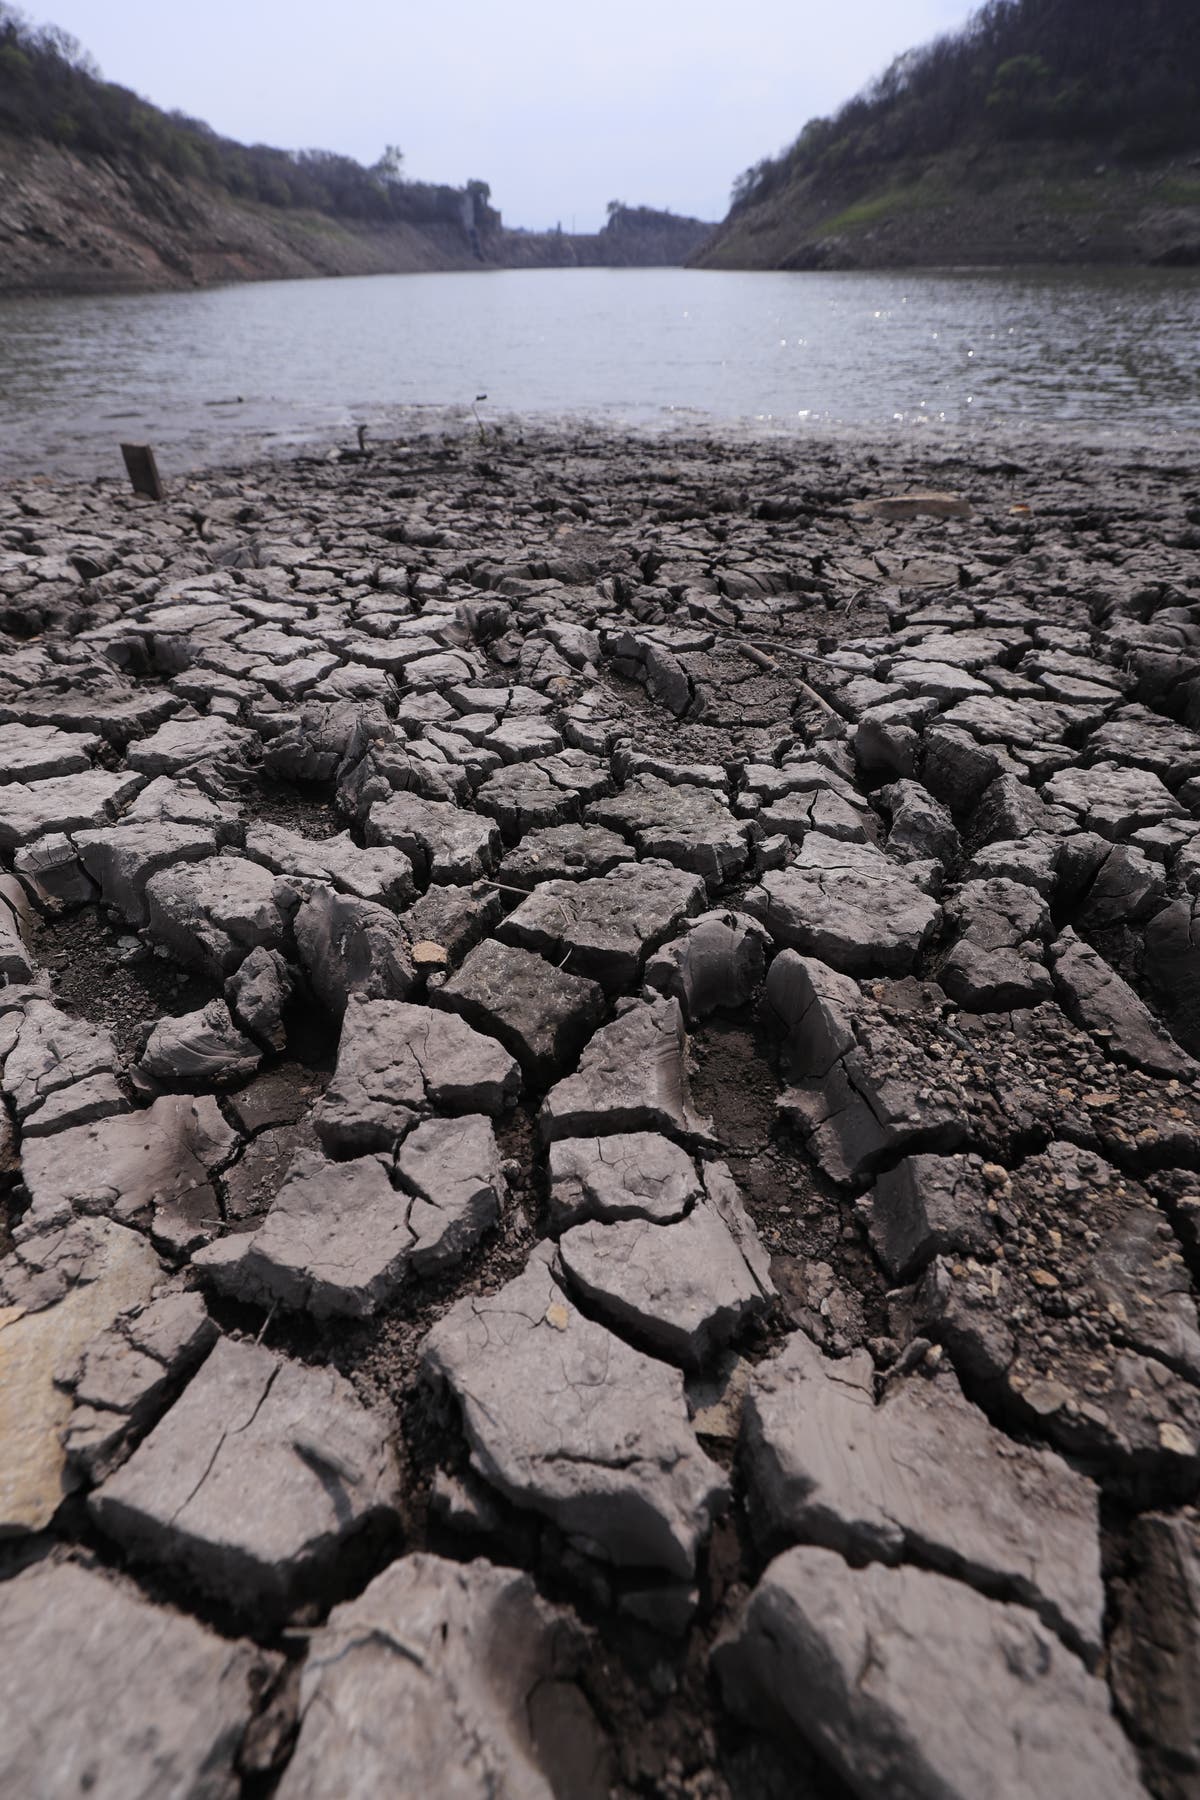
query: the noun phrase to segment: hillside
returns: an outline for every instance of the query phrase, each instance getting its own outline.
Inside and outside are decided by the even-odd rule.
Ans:
[[[457,205],[441,220],[371,224],[338,218],[314,209],[278,208],[247,199],[237,200],[213,185],[173,175],[161,167],[76,151],[43,141],[0,137],[0,294],[142,291],[242,280],[476,267],[477,259]]]
[[[695,260],[704,267],[797,268],[1060,262],[1200,263],[1200,12],[1185,0],[989,0],[963,30],[900,57],[879,80],[829,118],[811,120],[787,151],[756,164],[737,180],[730,215]]]
[[[407,180],[400,153],[391,147],[369,168],[335,152],[242,145],[183,115],[164,112],[123,87],[104,81],[78,45],[54,28],[34,29],[0,0],[0,294],[136,291],[251,279],[475,268],[683,263],[704,244],[713,227],[650,209],[613,204],[605,229],[593,234],[534,233],[507,229],[484,181],[472,179],[463,188]]]
[[[595,234],[503,230],[495,247],[506,267],[561,267],[580,266],[635,267],[681,265],[701,251],[713,234],[713,224],[647,207],[631,207],[612,202],[606,225]]]

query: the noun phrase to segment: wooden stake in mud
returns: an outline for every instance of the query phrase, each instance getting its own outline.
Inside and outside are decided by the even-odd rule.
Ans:
[[[122,443],[120,447],[128,475],[134,491],[157,501],[162,501],[164,492],[152,446]]]

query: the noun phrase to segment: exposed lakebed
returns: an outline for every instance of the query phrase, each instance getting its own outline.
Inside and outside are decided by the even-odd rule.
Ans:
[[[1184,1600],[1200,1578],[1200,1191],[1200,607],[1194,470],[1075,449],[929,462],[910,450],[537,431],[392,442],[368,460],[264,464],[175,484],[160,506],[103,485],[18,483],[0,493],[0,1092],[0,1471],[1,1787],[36,1793],[54,1776],[108,1795],[202,1786],[249,1796],[388,1790],[468,1794],[836,1800],[903,1792],[1083,1799],[1187,1793],[1200,1767],[1200,1642]]]

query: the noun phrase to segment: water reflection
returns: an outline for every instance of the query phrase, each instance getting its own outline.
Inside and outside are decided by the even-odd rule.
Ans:
[[[0,302],[0,474],[59,469],[87,475],[113,471],[119,437],[150,438],[167,470],[351,432],[359,420],[387,429],[432,409],[469,410],[476,393],[490,395],[485,414],[588,415],[616,423],[693,425],[706,419],[773,430],[934,424],[971,437],[1049,425],[1088,441],[1200,432],[1200,276],[1194,271],[740,274],[682,271],[571,270],[383,277],[259,284],[184,294]]]

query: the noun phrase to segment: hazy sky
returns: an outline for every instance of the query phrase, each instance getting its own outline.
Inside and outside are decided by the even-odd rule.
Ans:
[[[166,108],[179,108],[238,140],[343,151],[371,163],[387,142],[401,145],[410,177],[459,182],[485,178],[509,225],[596,228],[609,198],[658,205],[713,219],[724,216],[732,180],[743,168],[790,143],[808,117],[832,110],[904,49],[961,23],[973,9],[969,0],[612,0],[585,8],[566,0],[283,0],[209,0],[185,6],[159,0],[26,0],[24,11],[71,31],[94,56],[105,74]]]

